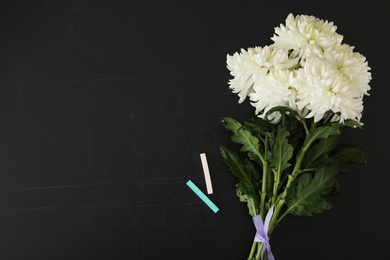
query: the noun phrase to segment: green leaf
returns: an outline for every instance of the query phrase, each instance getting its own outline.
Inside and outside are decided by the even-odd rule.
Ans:
[[[337,167],[320,165],[314,175],[306,173],[297,178],[294,183],[295,185],[289,189],[286,198],[286,202],[287,208],[286,212],[294,215],[305,216],[312,216],[313,213],[321,213],[331,208],[331,204],[325,200],[322,196],[330,193],[337,185],[337,181],[336,176],[338,172]]]
[[[235,186],[237,187],[236,192],[237,197],[239,197],[239,200],[242,202],[246,202],[247,204],[248,209],[249,213],[251,216],[255,216],[259,214],[259,210],[257,206],[259,204],[258,200],[256,200],[252,197],[248,196],[248,195],[243,193],[241,188],[240,186],[242,185],[238,184]]]
[[[292,117],[298,117],[300,118],[299,114],[294,110],[291,108],[287,106],[276,106],[267,111],[266,116],[266,117],[271,114],[275,112],[278,112],[282,114],[285,114]]]
[[[224,117],[223,120],[225,128],[235,133],[242,127],[242,124],[240,123],[234,119],[230,117]]]
[[[290,127],[290,131],[289,142],[294,148],[302,145],[302,143],[305,137],[305,130],[303,126],[304,125],[299,125],[299,127],[296,126],[293,128]]]
[[[232,131],[233,133],[231,140],[235,143],[241,144],[242,146],[240,150],[242,152],[247,152],[250,159],[255,161],[261,164],[264,162],[264,158],[260,151],[260,146],[259,139],[251,134],[251,132],[242,128],[241,123],[229,117],[224,117],[223,119],[225,123],[225,128]]]
[[[328,136],[325,140],[325,138],[318,140],[318,142],[312,145],[306,153],[305,157],[301,165],[305,168],[315,167],[324,161],[328,159],[329,154],[334,150],[338,143],[340,135],[331,135],[333,136]]]
[[[362,125],[354,120],[348,119],[347,121],[346,119],[342,125],[354,128],[358,128],[362,129]]]
[[[276,129],[277,125],[273,124],[266,120],[261,118],[255,117],[256,118],[251,118],[250,120],[243,123],[243,127],[251,132],[256,134],[259,135],[264,136],[268,135],[268,136],[272,135],[273,132],[276,132]]]
[[[342,145],[340,144],[334,153],[330,155],[330,159],[332,160],[332,164],[340,166],[339,167],[341,172],[345,172],[350,170],[350,163],[361,164],[366,164],[368,159],[368,153],[356,147],[351,146],[347,145]]]
[[[272,167],[279,173],[280,173],[291,165],[288,161],[290,160],[293,154],[293,147],[288,143],[288,139],[289,133],[288,131],[282,128],[280,128],[275,138],[275,142],[274,143],[272,157],[270,163],[271,167]]]
[[[249,160],[240,153],[236,151],[228,149],[224,146],[220,146],[220,149],[223,160],[231,170],[234,176],[238,178],[239,182],[237,185],[240,194],[247,196],[254,199],[255,201],[259,201],[259,181],[260,177],[258,172],[253,162]]]
[[[307,140],[305,140],[305,145],[313,143],[315,140],[323,138],[326,139],[328,136],[333,135],[339,135],[340,133],[340,129],[339,131],[340,125],[339,123],[333,123],[329,124],[323,125],[319,127],[313,127],[311,128],[308,136],[307,135]]]

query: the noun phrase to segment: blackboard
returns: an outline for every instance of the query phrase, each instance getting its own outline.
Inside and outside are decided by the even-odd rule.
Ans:
[[[226,56],[243,48],[268,45],[275,27],[281,24],[289,13],[311,15],[336,23],[338,32],[359,52],[366,56],[372,73],[371,90],[364,103],[363,130],[348,130],[344,140],[369,152],[368,165],[353,167],[350,173],[340,176],[341,193],[332,199],[333,208],[327,212],[309,217],[287,217],[273,233],[271,243],[276,259],[340,259],[390,259],[387,245],[390,226],[388,219],[389,184],[387,113],[389,109],[387,80],[389,55],[387,39],[389,9],[384,2],[368,2],[258,1],[22,1],[0,1],[0,259],[9,260],[52,259],[125,259],[129,260],[176,259],[246,259],[256,230],[246,208],[235,195],[235,180],[221,160],[219,145],[229,143],[230,134],[222,127],[221,118],[227,116],[245,120],[254,111],[248,103],[238,104],[238,98],[228,87],[229,73],[226,67]],[[200,157],[201,152],[207,155],[214,192],[210,197],[220,210],[215,214],[185,185],[190,179],[205,192],[205,184]]]

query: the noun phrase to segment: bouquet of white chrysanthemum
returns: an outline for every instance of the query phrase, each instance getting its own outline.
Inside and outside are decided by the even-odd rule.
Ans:
[[[363,97],[369,95],[371,74],[365,57],[343,42],[343,36],[336,32],[336,27],[332,22],[324,21],[312,16],[288,14],[285,25],[276,28],[271,46],[249,48],[231,56],[227,54],[227,67],[233,77],[229,82],[231,90],[239,95],[239,104],[249,98],[251,105],[255,107],[255,113],[246,121],[241,123],[230,117],[223,118],[224,127],[233,133],[231,141],[241,146],[238,151],[221,145],[222,158],[237,179],[236,192],[241,201],[246,202],[257,231],[248,259],[274,259],[269,242],[270,235],[279,222],[288,214],[308,216],[331,208],[331,204],[323,196],[338,191],[337,173],[350,171],[349,163],[366,163],[368,154],[358,148],[340,143],[343,127],[362,128]]]

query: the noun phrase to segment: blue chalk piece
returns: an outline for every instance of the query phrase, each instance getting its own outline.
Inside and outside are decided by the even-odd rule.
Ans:
[[[212,209],[214,213],[217,213],[219,209],[202,191],[190,180],[186,183],[200,198],[201,198],[206,205],[210,207],[211,211]]]

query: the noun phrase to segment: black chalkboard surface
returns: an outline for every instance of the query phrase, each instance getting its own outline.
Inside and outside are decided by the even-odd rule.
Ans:
[[[268,45],[275,27],[281,24],[289,13],[311,15],[334,22],[346,41],[367,58],[372,74],[370,96],[364,100],[363,130],[348,130],[344,140],[369,152],[368,165],[353,167],[351,172],[340,176],[341,193],[332,199],[333,207],[330,211],[310,217],[287,217],[273,233],[271,241],[274,254],[277,260],[301,260],[390,259],[387,243],[390,226],[388,219],[389,184],[387,113],[389,109],[387,79],[389,52],[386,39],[389,9],[384,2],[372,1],[361,4],[355,2],[273,1],[20,1],[0,1],[0,259],[9,260],[122,259],[141,260],[164,259],[176,260],[226,259],[237,260],[246,259],[256,230],[245,206],[235,195],[235,179],[220,158],[219,145],[229,143],[230,135],[222,126],[221,117],[228,116],[244,120],[255,111],[248,103],[238,104],[238,98],[228,87],[229,73],[226,67],[226,56],[243,48]],[[220,208],[217,214],[210,210],[185,184],[190,179],[205,193],[206,189],[200,157],[201,152],[206,154],[215,193],[207,196]]]

